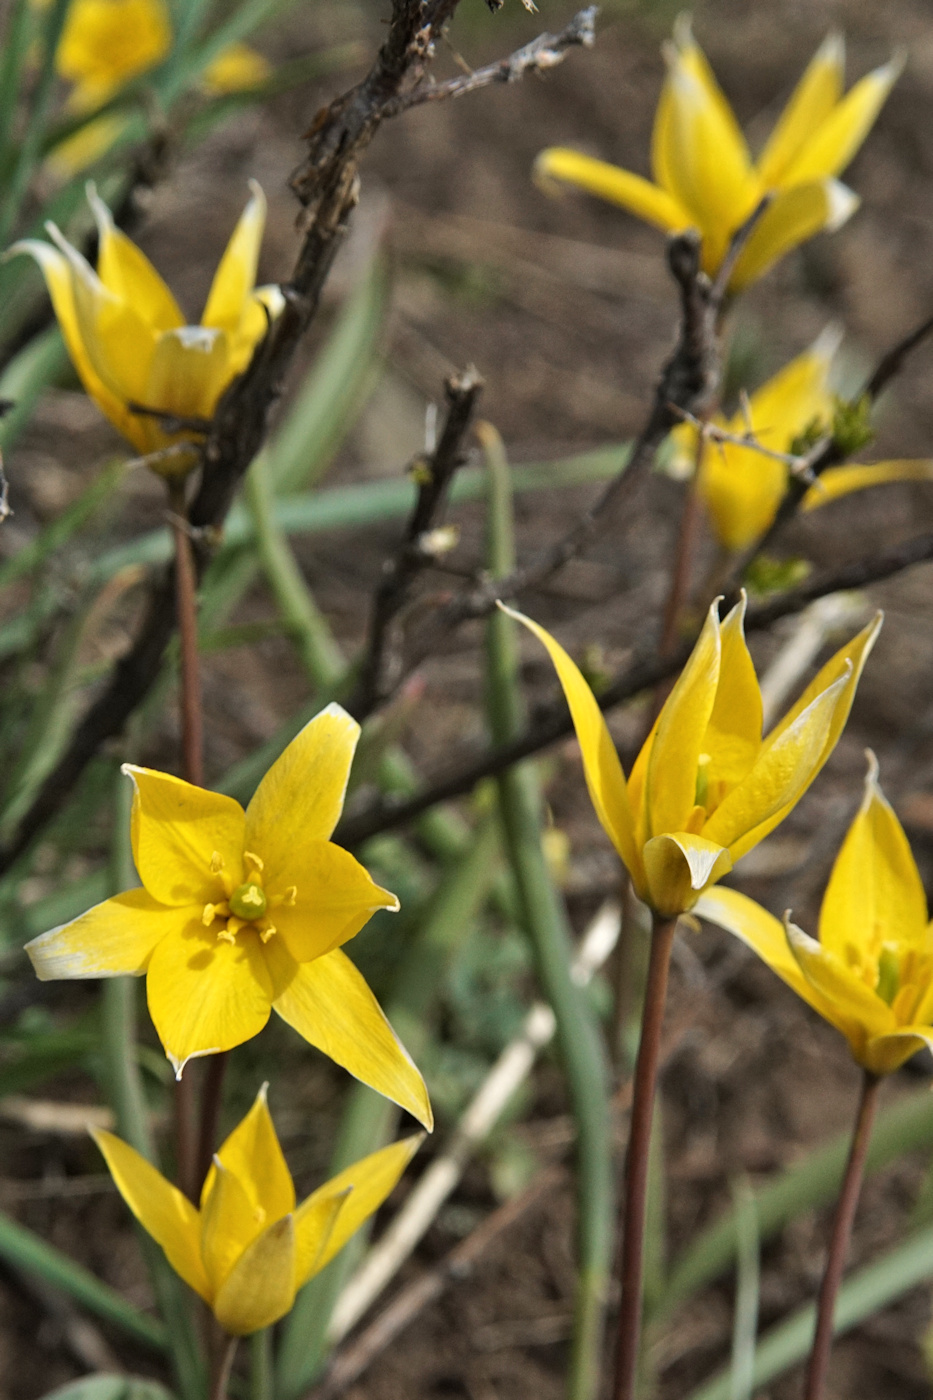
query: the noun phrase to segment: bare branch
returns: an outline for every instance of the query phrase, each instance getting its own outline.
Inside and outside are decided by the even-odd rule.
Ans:
[[[353,847],[376,834],[405,824],[436,804],[471,792],[478,781],[495,775],[573,733],[573,725],[563,699],[544,711],[536,723],[505,745],[498,746],[442,776],[422,792],[401,803],[383,802],[340,824],[336,837],[342,844]],[[785,616],[795,615],[817,599],[833,593],[862,588],[902,572],[908,567],[933,559],[933,533],[926,533],[870,556],[814,575],[802,585],[748,608],[745,624],[746,631],[764,630]],[[669,679],[681,670],[695,645],[696,634],[663,658],[655,654],[639,656],[596,696],[601,709],[606,712]]]
[[[394,0],[387,37],[367,77],[318,113],[306,134],[308,156],[291,178],[291,187],[304,208],[301,218],[303,241],[291,278],[282,287],[285,305],[256,350],[246,371],[229,386],[217,407],[203,451],[203,471],[187,516],[195,538],[198,573],[202,575],[240,482],[264,440],[269,413],[279,397],[292,359],[317,311],[323,287],[358,198],[358,165],[371,140],[401,94],[416,89],[460,0]],[[61,807],[87,763],[107,739],[117,734],[158,678],[172,630],[173,578],[169,571],[154,582],[144,620],[130,651],[116,666],[105,689],[79,724],[62,759],[46,780],[7,847],[0,854],[0,871],[5,870],[52,815]]]
[[[411,91],[398,97],[385,114],[394,115],[421,104],[460,97],[492,84],[517,82],[531,72],[542,73],[560,64],[572,47],[592,47],[595,41],[595,22],[599,7],[592,5],[579,12],[558,35],[545,33],[511,55],[481,68],[467,75],[436,84],[424,82]]]
[[[368,639],[352,696],[347,702],[348,711],[360,720],[374,710],[383,696],[383,676],[388,660],[393,628],[419,574],[435,560],[429,544],[429,534],[440,522],[451,482],[458,468],[465,463],[464,443],[470,428],[483,381],[473,367],[468,367],[462,374],[449,378],[445,385],[448,413],[440,439],[433,453],[414,464],[420,478],[417,498],[396,556],[385,563],[383,580],[374,597]]]

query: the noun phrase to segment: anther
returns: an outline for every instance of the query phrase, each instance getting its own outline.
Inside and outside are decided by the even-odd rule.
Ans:
[[[244,861],[248,862],[254,866],[256,872],[261,874],[264,869],[264,862],[259,856],[249,851],[244,851]]]
[[[214,874],[220,873],[224,867],[224,861],[219,852],[214,851],[211,858],[210,865],[211,872]]]

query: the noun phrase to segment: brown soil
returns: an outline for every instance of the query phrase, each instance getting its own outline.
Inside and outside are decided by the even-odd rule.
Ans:
[[[472,361],[487,379],[483,408],[519,461],[629,438],[638,428],[674,329],[675,299],[664,270],[661,237],[607,206],[574,195],[550,202],[528,180],[533,155],[546,143],[570,142],[643,172],[672,6],[608,5],[595,52],[576,55],[547,79],[412,113],[382,132],[367,161],[358,235],[335,274],[332,301],[345,291],[367,240],[383,227],[395,268],[384,374],[328,481],[396,475],[421,444],[425,403],[437,399],[443,374]],[[844,322],[852,365],[863,368],[928,310],[933,296],[933,190],[927,133],[933,123],[933,21],[920,0],[716,3],[698,6],[694,25],[743,123],[760,137],[827,28],[845,26],[853,76],[907,45],[911,62],[847,179],[864,201],[851,225],[789,259],[744,299],[736,324],[757,381],[809,343],[829,320]],[[859,1079],[839,1038],[725,935],[708,930],[684,938],[675,967],[671,1017],[692,1020],[663,1077],[670,1258],[729,1202],[730,1182],[742,1172],[759,1182],[849,1124]],[[933,633],[928,625],[933,570],[923,565],[868,593],[888,616],[842,742],[819,781],[769,844],[750,858],[736,882],[777,913],[788,907],[811,930],[834,851],[858,801],[866,744],[877,751],[887,795],[907,815],[923,875],[933,878]],[[561,1189],[498,1241],[473,1274],[421,1317],[351,1393],[354,1400],[394,1400],[465,1395],[472,1400],[554,1400],[561,1394],[573,1288],[572,1195]],[[155,195],[139,240],[194,314],[252,175],[262,178],[271,209],[261,277],[284,276],[295,246],[294,207],[284,184],[302,149],[295,134],[345,80],[337,77],[238,118],[183,162]],[[657,624],[677,517],[678,487],[656,477],[634,517],[523,604],[575,647],[595,640],[612,668]],[[146,1286],[125,1210],[103,1181],[62,1197],[59,1180],[84,1181],[101,1169],[83,1140],[28,1132],[0,1125],[0,1203],[141,1303]],[[208,768],[216,774],[266,736],[306,698],[307,686],[286,642],[272,639],[207,662]],[[9,463],[19,540],[68,501],[115,444],[83,397],[63,390],[49,397]],[[928,1289],[919,1289],[838,1344],[827,1400],[920,1399],[930,1386],[919,1344],[928,1324]],[[0,1396],[27,1400],[79,1373],[72,1314],[0,1269]],[[482,740],[478,633],[466,630],[420,671],[426,688],[408,728],[410,750],[426,774]],[[270,1034],[237,1074],[238,1097],[275,1060],[284,1141],[302,1186],[325,1168],[342,1084],[319,1065],[310,1075],[292,1040]],[[786,548],[825,564],[933,526],[933,489],[903,486],[851,498],[793,527]],[[299,542],[299,557],[323,609],[349,646],[362,638],[368,594],[397,532],[388,526]],[[661,1397],[685,1396],[728,1357],[733,1283],[728,1278],[683,1309],[656,1343]],[[574,743],[559,745],[548,799],[571,844],[576,872],[570,910],[580,928],[617,871],[587,802]],[[768,1326],[814,1294],[827,1220],[800,1220],[765,1252],[761,1320]],[[866,1189],[851,1257],[867,1262],[901,1237],[928,1165],[920,1154],[877,1176]],[[885,403],[875,456],[924,455],[933,433],[929,350],[915,356]],[[326,39],[360,34],[370,50],[381,33],[377,9],[339,4],[290,20],[268,38],[273,58]],[[478,1164],[430,1234],[409,1273],[438,1258],[495,1202],[486,1165]],[[463,0],[470,13],[453,38],[472,63],[515,47],[537,32],[533,16],[488,17],[479,0]],[[591,489],[521,498],[518,543],[524,555],[560,531]],[[566,1105],[554,1066],[544,1066],[528,1106],[527,1141],[543,1160]],[[141,477],[129,481],[114,531],[147,529],[160,502],[156,483]],[[482,512],[464,507],[456,562],[470,568],[480,560]],[[530,646],[526,674],[531,701],[554,694],[550,668]],[[152,1363],[106,1330],[95,1335],[121,1364],[151,1374]],[[41,1004],[65,1012],[91,1004],[88,989],[55,988]],[[168,712],[145,756],[169,764],[176,730]],[[645,719],[635,708],[613,720],[620,742],[631,745]],[[89,1095],[88,1083],[69,1076],[42,1087],[50,1097]],[[269,618],[271,600],[254,590],[236,620]],[[770,1400],[790,1400],[800,1386],[795,1375],[767,1388]],[[539,20],[556,29],[572,7],[547,3]],[[910,1069],[885,1088],[889,1099],[918,1085]],[[778,640],[759,638],[753,651],[766,664]]]

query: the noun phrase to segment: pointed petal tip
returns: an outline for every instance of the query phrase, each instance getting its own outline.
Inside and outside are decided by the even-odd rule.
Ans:
[[[176,1083],[181,1081],[184,1070],[190,1061],[212,1055],[221,1053],[220,1047],[213,1047],[208,1049],[196,1051],[181,1059],[173,1054],[168,1048],[164,1046],[166,1055],[174,1070]]]
[[[859,207],[861,199],[854,191],[837,179],[828,178],[825,183],[828,208],[826,222],[824,226],[827,232],[836,232],[849,220]]]
[[[867,764],[866,779],[865,777],[866,788],[870,786],[877,786],[880,770],[878,761],[874,751],[870,748],[866,748],[864,752]]]
[[[812,343],[809,350],[809,354],[828,364],[834,359],[839,349],[845,334],[844,323],[837,321],[829,321]]]

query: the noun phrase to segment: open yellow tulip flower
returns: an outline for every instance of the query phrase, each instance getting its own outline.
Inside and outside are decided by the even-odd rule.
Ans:
[[[864,140],[902,67],[897,59],[868,74],[844,96],[844,46],[841,36],[832,34],[813,57],[756,163],[730,108],[685,18],[676,25],[673,43],[665,47],[668,72],[656,114],[651,153],[654,181],[564,147],[546,149],[536,160],[535,174],[542,182],[565,181],[629,210],[640,218],[672,234],[695,228],[701,233],[703,267],[712,275],[719,268],[735,233],[768,195],[772,199],[741,253],[729,285],[735,291],[760,277],[775,261],[823,229],[835,231],[851,216],[858,204],[857,196],[835,178],[849,164]]]
[[[818,942],[785,918],[784,924],[737,890],[708,890],[696,904],[695,913],[731,931],[752,948],[793,990],[846,1037],[856,1062],[871,1074],[884,1075],[895,1071],[923,1045],[933,1046],[933,926],[929,919],[924,888],[904,831],[878,785],[878,766],[870,751],[864,798],[835,861],[820,912]]]
[[[174,1270],[209,1305],[221,1326],[233,1336],[243,1336],[273,1324],[291,1309],[297,1290],[328,1264],[360,1226],[386,1200],[422,1140],[421,1134],[395,1143],[355,1163],[296,1205],[295,1188],[270,1117],[264,1085],[250,1111],[220,1148],[205,1181],[198,1208],[141,1155],[115,1135],[98,1129],[93,1135],[121,1194],[136,1218],[161,1247]]]
[[[720,622],[717,602],[712,605],[696,645],[626,780],[612,738],[592,691],[568,654],[544,629],[519,613],[504,610],[528,627],[546,646],[565,693],[580,746],[588,789],[598,818],[628,870],[637,895],[661,917],[672,917],[691,909],[703,889],[717,881],[786,817],[827,761],[846,722],[860,674],[881,625],[880,614],[825,665],[795,705],[762,740],[762,699],[743,631],[745,598]]]
[[[33,255],[42,270],[71,360],[86,390],[113,425],[144,455],[191,438],[196,429],[171,426],[173,418],[207,424],[230,381],[245,369],[283,300],[279,287],[253,287],[266,213],[265,197],[257,183],[251,183],[252,194],[216,271],[200,325],[188,326],[172,294],[144,254],[115,226],[109,209],[89,186],[89,199],[98,227],[100,246],[97,272],[51,222],[46,227],[55,245],[38,240],[23,240],[9,251]],[[165,474],[185,474],[197,460],[192,452],[158,465]]]
[[[142,887],[120,894],[26,945],[40,980],[146,974],[149,1010],[162,1044],[179,1077],[189,1058],[226,1051],[257,1035],[273,1010],[324,1054],[431,1127],[431,1109],[423,1079],[393,1032],[364,979],[341,949],[379,909],[397,910],[397,897],[376,885],[355,858],[329,840],[341,811],[360,726],[334,703],[306,725],[263,778],[245,813],[236,800],[146,768],[124,765],[135,786],[131,825],[133,856]]]
[[[788,455],[796,438],[815,426],[820,434],[831,432],[836,401],[831,386],[832,363],[840,335],[830,327],[809,349],[788,364],[749,397],[746,409],[728,418],[716,414],[711,423],[735,437],[751,433],[758,445]],[[719,542],[729,551],[742,551],[761,536],[773,520],[788,485],[788,465],[780,459],[734,442],[720,442],[709,441],[702,457],[698,486]],[[800,507],[807,512],[853,492],[890,482],[933,480],[933,460],[907,459],[826,468],[804,497]],[[696,461],[698,428],[686,422],[674,430],[670,438],[673,450],[667,469],[678,478],[692,473]]]
[[[173,41],[170,11],[164,0],[72,0],[56,55],[56,72],[73,85],[66,101],[66,111],[78,115],[98,109],[131,81],[157,67],[170,53]],[[59,144],[50,155],[50,166],[61,178],[72,176],[103,154],[125,128],[125,117],[110,112],[94,120]],[[202,73],[203,90],[212,95],[249,89],[268,79],[272,68],[261,55],[240,42],[224,48]]]

